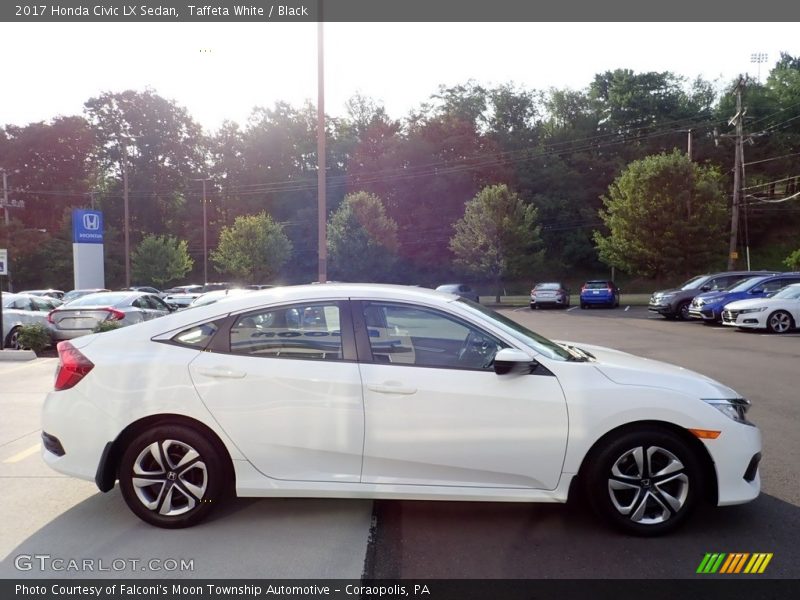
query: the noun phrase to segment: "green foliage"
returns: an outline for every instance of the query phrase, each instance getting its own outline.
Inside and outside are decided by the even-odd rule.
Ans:
[[[331,273],[333,278],[348,281],[372,282],[391,281],[396,257],[397,243],[397,223],[387,215],[381,199],[375,195],[363,192],[346,195],[338,210],[333,213],[328,224],[328,247],[331,263]]]
[[[146,235],[131,255],[131,268],[134,281],[155,286],[161,288],[168,284],[182,279],[192,268],[194,262],[188,253],[188,243],[184,240],[178,240],[172,236],[164,236]]]
[[[800,248],[792,253],[785,259],[784,263],[789,269],[794,270],[800,270]]]
[[[510,191],[506,185],[486,186],[467,204],[464,215],[455,225],[455,234],[450,240],[450,248],[456,258],[456,263],[478,276],[491,278],[497,286],[498,301],[501,280],[528,274],[541,264],[544,253],[541,249],[540,228],[536,223],[538,210],[532,205],[526,204],[518,195]]]
[[[43,350],[52,344],[52,339],[46,327],[40,323],[34,323],[21,326],[18,333],[18,343],[21,348],[31,350],[38,354]]]
[[[725,250],[724,232],[727,215],[725,196],[722,190],[722,177],[716,169],[695,164],[678,151],[668,154],[660,154],[630,163],[620,176],[615,179],[603,201],[605,208],[599,213],[609,231],[608,236],[595,231],[594,238],[602,261],[629,273],[652,277],[661,277],[675,274],[686,275],[707,269]]]
[[[292,244],[283,231],[283,227],[263,211],[257,215],[236,217],[233,227],[224,227],[220,235],[218,248],[210,254],[217,271],[239,280],[257,283],[269,282],[290,256],[292,251]]]
[[[99,333],[116,330],[122,327],[121,323],[117,321],[104,320],[100,322],[91,330],[95,333]]]

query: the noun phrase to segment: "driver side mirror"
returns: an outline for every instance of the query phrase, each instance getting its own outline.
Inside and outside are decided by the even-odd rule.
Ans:
[[[701,286],[700,290],[704,292],[710,291],[712,289],[710,285],[706,284],[706,285]]]
[[[505,348],[498,351],[495,356],[493,361],[495,373],[499,375],[504,375],[512,372],[525,373],[531,373],[539,363],[524,351],[510,348]]]

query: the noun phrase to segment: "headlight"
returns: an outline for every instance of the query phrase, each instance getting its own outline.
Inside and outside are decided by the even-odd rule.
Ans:
[[[737,422],[748,425],[754,425],[746,419],[746,414],[750,406],[750,402],[742,398],[734,399],[703,399],[703,401],[712,406],[730,418]]]
[[[739,310],[739,314],[758,313],[767,310],[767,307],[761,307],[757,308],[751,308],[747,309]]]

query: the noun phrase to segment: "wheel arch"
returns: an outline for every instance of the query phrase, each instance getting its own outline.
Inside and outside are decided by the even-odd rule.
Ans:
[[[643,420],[622,425],[610,430],[597,439],[585,455],[569,490],[570,496],[583,489],[582,483],[587,480],[589,468],[600,450],[612,439],[624,434],[645,429],[660,429],[676,436],[687,444],[694,452],[700,462],[703,492],[702,497],[713,505],[717,505],[718,491],[718,485],[716,471],[713,460],[705,445],[685,428],[670,422],[654,420]]]
[[[226,469],[226,477],[229,490],[233,490],[235,483],[235,474],[232,458],[227,448],[220,438],[211,428],[199,421],[184,415],[168,413],[148,416],[140,419],[128,425],[117,437],[113,442],[109,442],[103,452],[96,474],[95,481],[100,491],[107,492],[113,489],[118,476],[120,462],[127,446],[135,437],[145,430],[164,425],[179,425],[187,427],[206,437],[219,452]]]

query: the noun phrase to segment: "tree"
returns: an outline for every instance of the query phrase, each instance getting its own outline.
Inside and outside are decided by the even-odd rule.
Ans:
[[[328,224],[328,245],[331,261],[332,273],[334,277],[352,281],[386,281],[392,279],[392,268],[395,263],[398,243],[397,236],[397,223],[387,215],[381,199],[375,195],[363,192],[346,195],[338,210],[333,213]]]
[[[178,240],[172,236],[164,236],[146,235],[134,251],[131,258],[132,274],[135,281],[161,287],[181,279],[192,269],[194,262],[188,253],[188,243],[184,240]]]
[[[216,250],[212,252],[211,257],[217,271],[239,279],[262,283],[270,280],[288,259],[292,251],[292,244],[283,231],[283,226],[275,222],[265,211],[256,215],[242,216],[236,218],[232,227],[224,227],[221,232],[219,244]]]
[[[466,206],[464,215],[455,225],[455,234],[450,240],[450,248],[456,257],[456,263],[477,275],[491,277],[496,286],[496,302],[500,300],[501,283],[504,278],[520,276],[539,266],[544,255],[541,249],[540,228],[537,224],[537,210],[533,205],[527,204],[516,194],[510,191],[506,185],[496,185],[483,188]]]
[[[687,275],[710,268],[723,257],[725,252],[724,233],[727,216],[726,202],[722,187],[722,175],[714,168],[697,165],[681,152],[675,151],[669,154],[658,154],[630,163],[611,185],[602,200],[605,207],[599,214],[610,232],[607,236],[595,231],[594,239],[602,261],[630,273],[656,278],[670,275]]]
[[[789,268],[793,270],[800,270],[800,248],[792,253],[784,260],[784,264]]]

